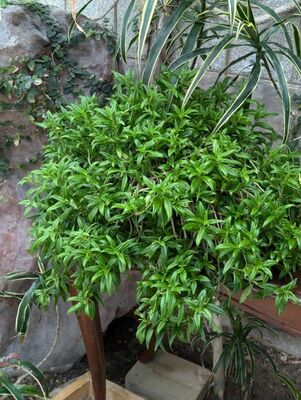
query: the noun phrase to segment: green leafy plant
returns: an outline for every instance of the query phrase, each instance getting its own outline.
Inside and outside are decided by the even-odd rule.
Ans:
[[[0,396],[7,396],[16,400],[23,400],[26,398],[42,398],[46,399],[49,395],[49,391],[47,382],[42,372],[31,363],[27,361],[19,360],[18,355],[13,353],[6,357],[0,359]],[[15,383],[3,372],[5,368],[18,368],[24,370],[28,376],[32,378],[37,384],[36,386],[31,385],[27,384],[21,384]]]
[[[290,379],[285,376],[278,373],[276,375],[283,383],[289,390],[293,397],[293,400],[301,400],[301,394],[300,390],[298,390],[296,386]]]
[[[213,372],[216,372],[223,364],[225,369],[225,375],[231,376],[236,384],[240,385],[242,392],[246,391],[251,380],[254,376],[256,363],[255,364],[256,357],[269,360],[275,373],[277,369],[272,359],[262,344],[262,335],[264,331],[268,331],[275,335],[275,332],[262,321],[253,317],[247,317],[227,304],[226,309],[227,316],[230,322],[230,330],[219,333],[212,332],[208,335],[208,339],[203,351],[205,352],[207,348],[217,337],[224,337],[224,345],[222,353],[213,368]]]
[[[258,296],[275,295],[279,312],[288,301],[298,301],[293,292],[296,282],[293,277],[300,264],[301,231],[300,226],[300,168],[297,154],[286,145],[270,146],[278,135],[263,119],[268,115],[261,105],[252,101],[252,107],[239,109],[228,121],[218,134],[213,130],[236,94],[227,94],[229,79],[206,91],[197,88],[192,94],[186,107],[181,108],[192,72],[183,70],[175,87],[174,75],[166,70],[152,87],[145,86],[131,75],[116,75],[116,86],[109,105],[101,109],[95,98],[82,98],[79,104],[70,105],[57,114],[49,113],[41,125],[49,134],[49,143],[45,148],[45,161],[41,169],[32,172],[22,182],[31,186],[23,203],[28,216],[32,218],[33,251],[40,255],[40,279],[38,285],[24,301],[22,310],[32,296],[37,304],[44,306],[61,297],[74,301],[70,311],[84,312],[93,319],[95,301],[101,301],[104,293],[111,293],[119,284],[121,275],[133,268],[140,270],[142,276],[138,286],[138,295],[140,324],[137,334],[139,339],[148,345],[153,335],[158,347],[167,332],[171,344],[174,339],[189,340],[192,334],[202,334],[205,322],[212,326],[212,316],[224,312],[215,303],[223,285],[233,292],[243,289],[243,302],[256,286]],[[287,281],[279,287],[271,281],[276,277]],[[75,287],[78,295],[69,297],[69,284]],[[170,105],[170,92],[174,99]]]
[[[301,74],[300,47],[300,31],[295,21],[300,19],[300,12],[301,8],[295,0],[287,8],[295,12],[288,16],[283,17],[263,2],[256,0],[231,0],[227,1],[211,0],[200,0],[162,1],[144,0],[141,12],[139,10],[138,0],[132,0],[129,4],[124,20],[120,41],[120,52],[125,62],[129,50],[137,40],[137,58],[140,65],[145,54],[145,62],[142,69],[143,83],[150,84],[154,76],[163,64],[167,65],[173,71],[179,71],[185,63],[196,70],[182,102],[185,105],[205,74],[219,57],[226,51],[239,50],[239,56],[226,62],[226,66],[220,73],[219,78],[230,68],[248,59],[251,71],[245,84],[237,96],[221,116],[213,130],[218,131],[252,94],[259,82],[263,69],[266,70],[283,104],[284,126],[284,141],[288,139],[290,123],[291,102],[288,86],[282,64],[283,58],[293,65],[299,75]],[[260,11],[263,15],[258,20],[254,12]],[[280,42],[279,34],[283,35]]]

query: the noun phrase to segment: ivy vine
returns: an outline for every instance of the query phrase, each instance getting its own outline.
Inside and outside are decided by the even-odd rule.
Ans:
[[[49,6],[34,2],[28,2],[22,5],[31,13],[38,15],[46,29],[46,34],[50,43],[44,54],[37,58],[15,58],[9,67],[0,68],[1,79],[0,86],[0,94],[5,95],[0,100],[0,111],[15,110],[25,112],[32,122],[40,121],[47,110],[55,111],[64,106],[80,95],[95,94],[102,106],[112,92],[112,82],[101,79],[78,64],[76,60],[71,59],[68,53],[69,49],[78,45],[80,41],[84,41],[90,38],[105,41],[108,52],[113,56],[116,51],[116,36],[109,27],[108,21],[104,20],[101,25],[88,21],[84,22],[82,26],[84,33],[74,29],[70,38],[69,38],[52,14]],[[15,137],[11,138],[11,131],[19,132],[17,128],[12,129],[13,121],[3,121],[4,125],[10,124],[10,130],[3,129],[0,140],[0,176],[6,173],[9,168],[9,162],[3,158],[4,149],[24,139],[22,134],[16,133]],[[18,3],[5,1],[5,6]]]

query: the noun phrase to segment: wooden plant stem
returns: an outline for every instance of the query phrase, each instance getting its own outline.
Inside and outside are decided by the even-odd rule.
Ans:
[[[96,302],[95,307],[95,314],[94,319],[90,319],[84,314],[80,314],[77,316],[80,328],[84,342],[88,361],[94,395],[94,400],[106,400],[106,385],[105,360],[102,329],[98,305]],[[73,287],[70,291],[73,296],[76,293]]]
[[[218,400],[224,400],[225,382],[225,372],[224,363],[221,363],[220,367],[216,372],[214,376],[214,394]],[[222,354],[223,350],[223,337],[221,336],[213,340],[212,344],[213,352],[213,365],[216,365]],[[213,323],[222,331],[223,329],[221,316],[213,315]],[[217,299],[215,303],[219,307],[220,303]]]
[[[155,335],[153,335],[150,342],[149,347],[141,351],[138,355],[138,359],[141,363],[145,364],[148,363],[153,360],[155,353]]]
[[[84,314],[78,315],[78,319],[86,350],[87,357],[92,381],[92,385],[94,393],[94,400],[106,400],[106,385],[105,362],[103,339],[100,317],[99,312],[98,305],[96,305],[95,317],[92,321]]]

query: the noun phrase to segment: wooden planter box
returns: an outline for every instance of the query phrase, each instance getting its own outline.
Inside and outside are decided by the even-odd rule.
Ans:
[[[52,392],[50,398],[53,400],[91,400],[94,398],[93,393],[91,381],[89,372],[75,379],[66,385],[59,388]],[[114,383],[107,380],[106,382],[107,390],[107,400],[143,400],[142,398],[130,392]]]
[[[263,320],[272,326],[288,333],[295,336],[301,336],[301,306],[289,302],[285,308],[283,313],[279,315],[276,310],[275,305],[275,299],[273,296],[263,299],[251,298],[247,300],[243,303],[239,303],[240,294],[238,294],[231,299],[234,305],[246,312],[259,318]],[[296,296],[301,300],[301,285],[300,283],[295,291]]]

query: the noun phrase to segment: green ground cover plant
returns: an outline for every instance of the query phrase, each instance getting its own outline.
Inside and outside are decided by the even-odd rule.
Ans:
[[[20,326],[24,329],[27,310],[32,299],[42,307],[61,297],[74,301],[70,311],[84,312],[92,319],[96,301],[101,301],[104,293],[111,293],[118,286],[121,275],[133,268],[140,270],[142,276],[138,286],[139,340],[148,344],[154,334],[158,347],[167,332],[170,344],[176,339],[187,340],[194,334],[201,334],[208,323],[214,330],[213,315],[223,313],[223,309],[215,304],[221,290],[229,290],[229,295],[243,289],[241,301],[245,300],[256,286],[258,296],[275,295],[277,308],[280,313],[288,301],[298,301],[293,292],[296,282],[293,275],[299,267],[301,255],[300,202],[301,197],[299,156],[285,144],[271,146],[277,138],[276,132],[264,121],[267,114],[263,106],[254,101],[237,111],[217,133],[214,128],[235,95],[227,94],[228,79],[205,91],[198,88],[193,92],[186,107],[182,107],[185,92],[191,81],[191,72],[183,70],[175,87],[173,74],[167,71],[161,74],[153,87],[146,86],[129,74],[116,76],[115,91],[108,106],[100,108],[95,97],[82,97],[80,103],[68,106],[58,113],[48,113],[41,126],[49,133],[49,143],[45,148],[45,161],[41,168],[30,173],[22,182],[31,186],[23,203],[28,216],[32,218],[33,252],[39,252],[40,274],[30,293],[19,305]],[[69,283],[75,286],[78,296],[69,297]],[[284,284],[280,287],[273,283],[273,278],[280,278]]]
[[[12,398],[16,400],[23,400],[26,398],[30,399],[35,398],[43,398],[45,399],[49,397],[49,391],[46,379],[42,372],[30,362],[19,359],[18,355],[14,353],[10,353],[7,357],[0,358],[0,395],[2,399],[7,398],[5,397]],[[26,375],[31,378],[36,385],[32,384],[28,384],[14,383],[11,378],[7,373],[7,369],[13,370],[11,369],[17,368],[25,371]]]

